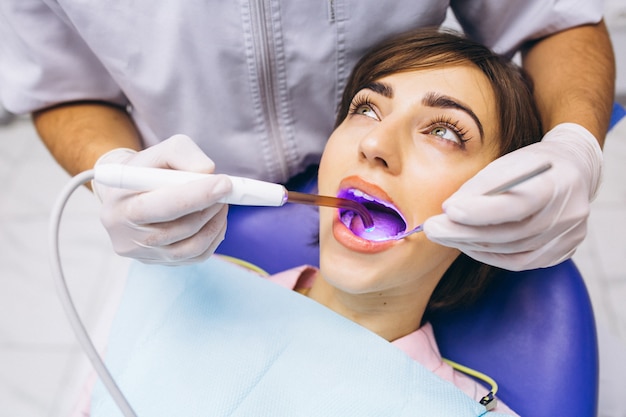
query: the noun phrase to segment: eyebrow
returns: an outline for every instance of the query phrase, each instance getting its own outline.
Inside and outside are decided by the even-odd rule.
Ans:
[[[426,94],[422,100],[423,105],[431,107],[444,108],[450,108],[462,111],[469,115],[475,122],[479,130],[481,141],[484,135],[484,130],[482,124],[476,114],[466,105],[461,103],[453,98],[446,95],[442,95],[434,92],[431,92]]]
[[[387,98],[393,98],[393,94],[394,94],[392,86],[388,84],[380,82],[371,82],[364,86],[363,89],[368,89],[381,95]]]
[[[482,124],[476,114],[472,111],[470,107],[449,96],[440,94],[433,92],[428,92],[422,100],[422,104],[429,107],[444,108],[449,108],[462,111],[469,115],[475,122],[479,130],[481,141],[482,141],[484,134],[484,130]],[[393,98],[394,92],[392,86],[386,83],[380,82],[371,82],[364,86],[363,89],[368,89],[387,98]]]

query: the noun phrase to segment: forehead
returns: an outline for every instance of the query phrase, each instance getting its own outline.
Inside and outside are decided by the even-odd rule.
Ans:
[[[414,95],[420,90],[438,92],[459,99],[469,104],[473,103],[480,106],[487,107],[494,106],[494,92],[489,80],[479,68],[469,64],[464,65],[458,65],[442,68],[413,70],[400,72],[380,78],[377,82],[388,84],[394,89],[394,97],[402,99],[410,97],[419,98]]]
[[[489,80],[480,69],[470,64],[463,64],[443,68],[414,70],[396,73],[382,78],[376,81],[390,86],[393,92],[393,100],[399,103],[405,103],[409,105],[420,103],[426,94],[433,93],[449,96],[470,107],[482,122],[485,127],[486,136],[493,136],[497,129],[497,109],[494,91]]]

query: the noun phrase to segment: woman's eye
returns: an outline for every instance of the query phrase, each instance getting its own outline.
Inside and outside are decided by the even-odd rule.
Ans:
[[[367,104],[362,104],[358,106],[357,106],[354,112],[354,114],[364,115],[365,116],[378,120],[378,116],[377,115],[373,110],[371,106]]]
[[[454,142],[458,144],[462,143],[462,141],[458,134],[451,129],[443,126],[436,126],[430,130],[430,134],[441,137],[440,138]]]

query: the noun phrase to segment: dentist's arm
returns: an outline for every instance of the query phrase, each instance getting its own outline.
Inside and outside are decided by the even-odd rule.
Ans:
[[[227,206],[216,202],[230,191],[231,183],[223,176],[216,176],[177,187],[170,187],[143,193],[96,185],[94,190],[102,202],[101,219],[110,237],[115,251],[120,255],[135,258],[147,263],[182,264],[200,261],[210,256],[223,239],[226,227]],[[213,161],[205,155],[191,139],[179,134],[159,144],[141,151],[139,135],[127,113],[123,110],[109,105],[97,103],[73,103],[41,111],[34,115],[34,122],[41,138],[57,161],[72,175],[93,168],[95,164],[120,163],[145,167],[179,169],[193,172],[212,173],[215,167]]]
[[[477,260],[510,270],[520,270],[551,266],[571,257],[585,236],[589,205],[599,186],[602,162],[601,147],[608,127],[614,96],[615,64],[610,40],[604,22],[594,25],[582,26],[561,32],[533,43],[523,51],[523,64],[534,82],[536,99],[540,111],[545,134],[541,142],[515,151],[496,160],[480,172],[443,204],[444,214],[427,220],[423,229],[430,240],[459,249]],[[525,172],[545,161],[550,161],[554,168],[538,178],[516,187],[514,192],[489,197],[480,195],[499,181]]]
[[[523,52],[523,66],[529,73],[535,85],[535,96],[542,119],[543,127],[546,132],[561,123],[576,123],[584,127],[603,145],[613,106],[615,87],[615,60],[609,34],[603,21],[595,25],[586,25],[561,32],[529,45]]]
[[[117,148],[141,149],[141,144],[138,132],[127,112],[122,108],[102,102],[71,102],[38,111],[33,114],[33,121],[40,138],[56,160],[70,175],[75,175],[81,172],[92,168],[99,157],[107,152]]]

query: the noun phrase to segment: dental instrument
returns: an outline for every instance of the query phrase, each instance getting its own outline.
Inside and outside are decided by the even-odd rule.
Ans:
[[[492,196],[501,194],[522,183],[548,170],[552,167],[552,164],[548,162],[529,172],[521,175],[484,193],[485,196]],[[368,239],[377,242],[383,242],[393,240],[400,240],[415,233],[422,232],[424,224],[422,223],[414,228],[404,232],[391,236]],[[366,233],[375,229],[375,227],[365,229],[365,234],[361,237],[367,238]]]
[[[517,185],[522,183],[552,168],[552,163],[545,163],[537,168],[525,174],[519,176],[507,182],[484,193],[484,195],[489,196],[497,195],[505,192],[509,190]]]
[[[403,239],[413,234],[423,231],[423,223],[412,229],[390,236],[376,236],[368,234],[376,230],[373,217],[366,207],[361,203],[348,199],[289,191],[282,185],[242,177],[228,176],[232,184],[232,191],[217,202],[229,204],[255,206],[268,206],[279,207],[288,202],[292,203],[331,207],[348,210],[355,213],[363,220],[364,232],[359,235],[368,240],[376,242],[383,242]],[[196,180],[206,178],[212,174],[195,173],[177,170],[141,167],[130,166],[121,164],[104,164],[94,168],[94,181],[108,186],[139,191],[150,191],[164,186],[181,185]],[[546,171],[552,167],[551,163],[545,163],[537,168],[488,191],[484,195],[491,196],[503,193],[520,184]]]
[[[250,206],[265,206],[278,207],[288,203],[322,206],[347,209],[354,212],[361,218],[366,229],[372,228],[374,224],[373,219],[369,212],[362,204],[348,199],[289,191],[283,185],[257,180],[227,175],[232,184],[232,191],[226,196],[217,201],[220,203]],[[94,181],[107,186],[138,191],[149,191],[166,186],[181,185],[189,182],[206,178],[214,174],[195,173],[177,170],[131,166],[120,164],[103,164],[95,167],[94,172]]]

